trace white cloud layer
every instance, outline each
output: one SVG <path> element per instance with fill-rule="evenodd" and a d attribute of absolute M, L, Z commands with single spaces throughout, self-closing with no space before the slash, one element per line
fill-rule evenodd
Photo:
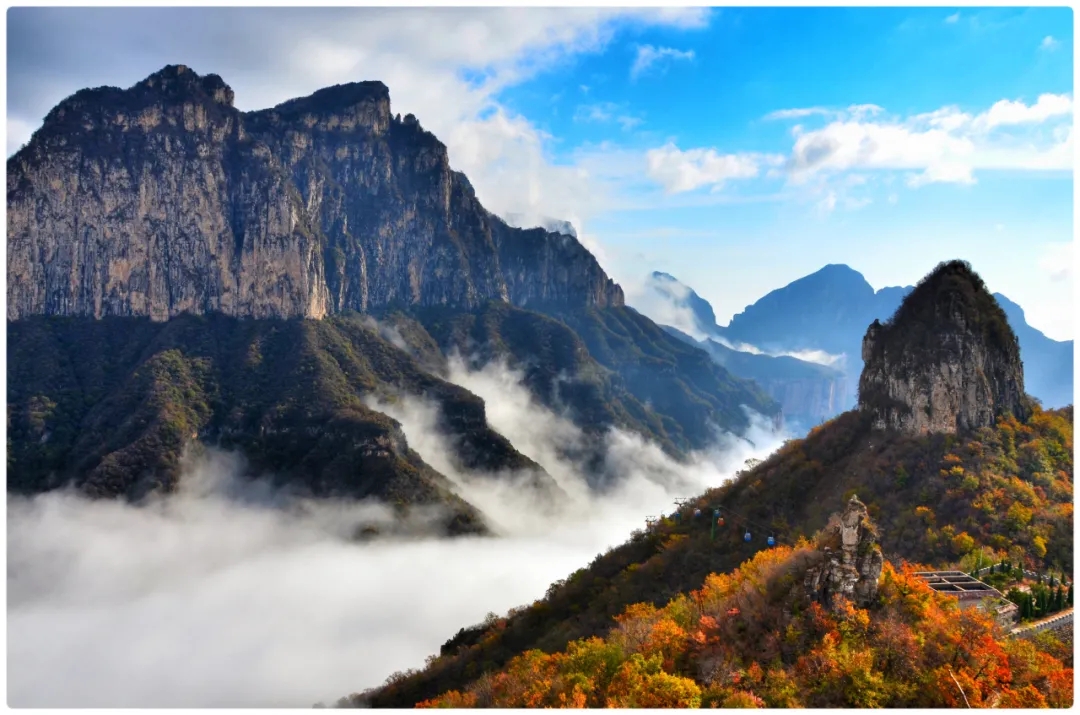
<path fill-rule="evenodd" d="M 489 514 L 500 538 L 443 540 L 400 537 L 357 543 L 348 538 L 361 523 L 386 523 L 387 513 L 378 505 L 291 500 L 262 484 L 239 480 L 240 462 L 219 452 L 189 466 L 181 493 L 142 508 L 57 493 L 8 501 L 8 704 L 14 707 L 307 707 L 377 685 L 394 671 L 418 667 L 460 628 L 542 597 L 548 586 L 622 541 L 650 515 L 670 512 L 673 498 L 693 495 L 723 482 L 750 457 L 765 457 L 781 440 L 759 419 L 744 440 L 719 434 L 715 447 L 681 466 L 636 436 L 613 431 L 605 441 L 608 470 L 624 479 L 602 498 L 587 490 L 581 468 L 564 451 L 583 437 L 571 423 L 534 403 L 520 383 L 521 376 L 496 364 L 472 373 L 453 362 L 450 378 L 485 398 L 490 423 L 555 478 L 571 500 L 556 514 L 539 513 L 528 491 L 513 488 L 513 479 L 499 482 L 459 472 L 446 460 L 447 442 L 434 428 L 433 407 L 408 398 L 386 409 L 399 419 L 411 447 L 455 482 L 459 491 Z"/>

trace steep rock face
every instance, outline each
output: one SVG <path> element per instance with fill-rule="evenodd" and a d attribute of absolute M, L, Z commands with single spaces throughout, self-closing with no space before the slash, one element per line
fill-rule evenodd
<path fill-rule="evenodd" d="M 808 569 L 804 581 L 804 586 L 812 599 L 825 604 L 831 604 L 835 596 L 843 596 L 862 607 L 872 604 L 877 595 L 878 581 L 885 561 L 876 540 L 876 532 L 864 504 L 853 495 L 846 505 L 843 513 L 833 519 L 825 530 L 821 564 Z"/>
<path fill-rule="evenodd" d="M 1009 412 L 1023 420 L 1027 412 L 1019 344 L 1001 308 L 966 262 L 954 261 L 937 266 L 907 297 L 889 322 L 882 324 L 876 319 L 865 335 L 862 351 L 864 366 L 859 385 L 859 408 L 871 415 L 873 427 L 915 434 L 934 432 L 954 433 L 993 424 L 997 416 Z"/>
<path fill-rule="evenodd" d="M 573 236 L 514 229 L 482 209 L 466 177 L 450 169 L 446 147 L 411 117 L 391 116 L 388 89 L 379 81 L 338 85 L 260 112 L 241 113 L 232 106 L 233 93 L 216 74 L 202 77 L 183 66 L 169 66 L 127 90 L 107 88 L 80 91 L 54 108 L 29 144 L 8 161 L 8 318 L 32 315 L 147 316 L 159 321 L 185 312 L 255 317 L 322 317 L 329 313 L 399 304 L 474 307 L 490 300 L 621 306 L 623 294 Z"/>

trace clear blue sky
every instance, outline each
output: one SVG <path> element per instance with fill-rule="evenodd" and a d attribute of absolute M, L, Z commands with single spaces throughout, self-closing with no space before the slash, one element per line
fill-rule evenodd
<path fill-rule="evenodd" d="M 412 112 L 449 146 L 452 165 L 467 172 L 488 208 L 530 222 L 546 217 L 572 219 L 608 271 L 632 294 L 651 270 L 667 270 L 714 303 L 721 323 L 766 292 L 830 263 L 848 263 L 877 287 L 912 284 L 942 259 L 967 258 L 991 286 L 1024 306 L 1031 323 L 1055 339 L 1072 338 L 1072 184 L 1073 20 L 1071 8 L 742 8 L 716 10 L 422 9 L 221 9 L 217 8 L 15 9 L 8 12 L 8 152 L 22 144 L 52 105 L 81 86 L 130 85 L 168 63 L 185 63 L 202 73 L 217 72 L 234 88 L 240 109 L 257 109 L 339 82 L 378 78 L 389 84 L 395 111 Z"/>

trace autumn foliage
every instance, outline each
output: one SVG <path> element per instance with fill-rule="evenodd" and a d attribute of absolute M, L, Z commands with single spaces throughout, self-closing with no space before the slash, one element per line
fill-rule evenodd
<path fill-rule="evenodd" d="M 609 635 L 572 641 L 564 651 L 550 654 L 534 649 L 513 658 L 503 670 L 480 677 L 463 692 L 453 691 L 420 703 L 417 707 L 739 707 L 1069 707 L 1073 701 L 1072 670 L 1036 641 L 1007 637 L 990 616 L 977 609 L 961 609 L 955 600 L 934 593 L 906 567 L 884 566 L 877 602 L 864 610 L 843 599 L 828 607 L 806 599 L 799 578 L 811 550 L 807 541 L 761 552 L 730 574 L 711 574 L 700 589 L 675 597 L 664 608 L 635 603 L 616 617 Z"/>
<path fill-rule="evenodd" d="M 857 494 L 877 526 L 882 554 L 894 564 L 917 561 L 928 568 L 970 571 L 1005 561 L 1014 569 L 1073 576 L 1073 409 L 1044 410 L 1036 406 L 1023 422 L 1005 414 L 995 425 L 963 434 L 896 435 L 876 432 L 858 411 L 846 413 L 810 431 L 806 438 L 789 441 L 766 460 L 748 465 L 735 479 L 686 503 L 682 520 L 667 515 L 551 587 L 543 597 L 502 617 L 458 631 L 423 669 L 397 674 L 384 685 L 349 698 L 376 707 L 406 707 L 453 690 L 465 693 L 485 673 L 500 672 L 524 651 L 563 652 L 576 640 L 608 636 L 615 614 L 629 615 L 633 604 L 664 604 L 709 580 L 733 577 L 709 573 L 730 572 L 764 548 L 767 533 L 788 547 L 824 528 L 838 504 Z M 742 595 L 741 618 L 729 618 L 726 609 L 713 615 L 724 638 L 740 637 L 746 645 L 739 657 L 762 668 L 764 685 L 752 690 L 731 686 L 723 695 L 741 703 L 744 691 L 762 698 L 765 687 L 774 702 L 806 703 L 808 697 L 786 658 L 794 642 L 801 656 L 825 645 L 819 639 L 812 647 L 800 626 L 806 613 L 796 612 L 795 625 L 772 617 L 781 588 L 773 585 L 774 593 L 759 603 Z M 893 648 L 890 667 L 903 669 L 906 639 L 922 637 L 909 623 L 877 613 L 872 618 Z M 686 670 L 685 657 L 663 644 L 675 634 L 664 625 L 652 640 L 666 672 L 686 675 L 707 688 L 712 684 Z M 1004 592 L 1019 585 L 1017 578 L 997 571 L 979 576 Z M 692 519 L 694 508 L 709 514 L 718 506 L 731 511 L 725 525 L 713 527 L 710 519 Z M 636 616 L 616 626 L 637 641 L 646 618 Z M 758 525 L 748 543 L 738 514 Z M 703 705 L 724 704 L 703 689 Z M 958 694 L 953 677 L 963 680 L 955 670 L 943 673 Z M 687 623 L 675 622 L 692 639 L 697 636 Z M 777 656 L 784 669 L 772 667 Z"/>

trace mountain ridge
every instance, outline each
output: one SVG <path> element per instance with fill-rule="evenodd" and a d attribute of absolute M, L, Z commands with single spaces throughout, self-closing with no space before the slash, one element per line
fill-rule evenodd
<path fill-rule="evenodd" d="M 491 298 L 524 306 L 541 302 L 622 306 L 623 293 L 576 238 L 563 233 L 515 229 L 481 207 L 467 179 L 450 168 L 446 147 L 412 116 L 391 116 L 388 87 L 379 82 L 337 85 L 265 110 L 241 112 L 232 106 L 232 90 L 216 75 L 200 76 L 181 65 L 170 65 L 128 89 L 102 88 L 79 91 L 56 106 L 27 144 L 8 160 L 9 320 L 30 314 L 145 315 L 161 320 L 183 312 L 217 312 L 255 317 L 318 317 L 348 309 L 364 311 L 399 300 L 414 304 L 474 307 Z M 56 242 L 56 235 L 77 236 L 74 246 Z"/>

